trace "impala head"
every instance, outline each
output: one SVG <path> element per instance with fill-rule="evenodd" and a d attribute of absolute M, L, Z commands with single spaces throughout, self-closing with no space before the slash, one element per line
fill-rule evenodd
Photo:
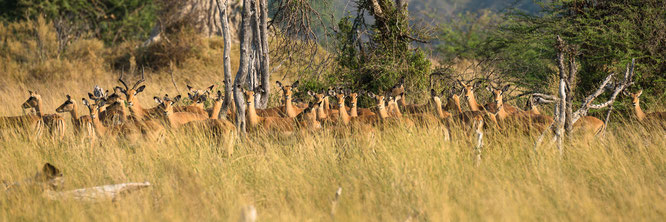
<path fill-rule="evenodd" d="M 351 107 L 356 107 L 357 105 L 358 100 L 358 96 L 359 94 L 355 92 L 351 93 L 349 95 Z"/>
<path fill-rule="evenodd" d="M 156 101 L 159 105 L 158 104 L 158 109 L 162 111 L 165 116 L 169 116 L 169 115 L 173 114 L 173 105 L 178 102 L 181 98 L 181 94 L 177 96 L 172 99 L 166 94 L 165 95 L 161 100 L 159 97 L 154 97 L 155 103 Z"/>
<path fill-rule="evenodd" d="M 129 106 L 133 106 L 134 101 L 136 101 L 136 96 L 140 93 L 145 89 L 145 85 L 138 86 L 145 81 L 144 71 L 142 67 L 141 75 L 141 79 L 136 82 L 131 88 L 127 85 L 123 79 L 123 73 L 121 73 L 121 77 L 117 80 L 122 84 L 124 88 L 118 87 L 116 87 L 117 90 L 125 95 L 126 98 L 125 98 L 128 103 Z"/>
<path fill-rule="evenodd" d="M 503 93 L 504 93 L 510 88 L 510 84 L 507 85 L 501 88 L 495 88 L 491 83 L 486 89 L 492 93 L 494 101 L 498 104 L 502 102 L 503 100 Z"/>
<path fill-rule="evenodd" d="M 290 98 L 292 97 L 294 92 L 297 92 L 297 86 L 298 88 L 299 80 L 291 84 L 293 85 L 283 85 L 280 81 L 276 81 L 276 83 L 281 89 L 285 98 Z"/>
<path fill-rule="evenodd" d="M 89 110 L 91 119 L 95 119 L 97 118 L 99 113 L 99 109 L 105 105 L 106 101 L 103 99 L 101 99 L 97 101 L 94 103 L 89 103 L 87 99 L 83 98 L 82 100 L 82 104 L 85 105 L 88 109 Z"/>
<path fill-rule="evenodd" d="M 73 111 L 76 107 L 75 102 L 71 99 L 70 95 L 66 95 L 66 101 L 57 108 L 56 111 L 57 113 L 61 113 Z"/>
<path fill-rule="evenodd" d="M 378 109 L 382 109 L 385 108 L 385 96 L 381 95 L 377 95 L 371 92 L 368 92 L 367 95 L 372 98 L 374 98 L 376 102 L 376 107 L 377 105 Z"/>
<path fill-rule="evenodd" d="M 324 101 L 324 100 L 328 95 L 322 92 L 320 93 L 316 93 L 312 91 L 308 91 L 307 94 L 311 96 L 315 99 L 315 103 L 319 103 Z"/>
<path fill-rule="evenodd" d="M 634 105 L 638 105 L 640 101 L 640 98 L 639 98 L 642 94 L 642 90 L 637 91 L 639 92 L 633 93 L 629 92 L 628 95 L 632 97 L 632 104 Z"/>
<path fill-rule="evenodd" d="M 401 77 L 398 81 L 398 83 L 391 88 L 390 92 L 390 96 L 396 97 L 396 96 L 400 95 L 405 92 L 404 85 L 404 77 Z"/>
<path fill-rule="evenodd" d="M 45 185 L 49 188 L 53 190 L 57 189 L 62 185 L 64 181 L 62 172 L 50 163 L 45 163 L 42 168 L 42 170 L 37 172 L 34 177 L 34 180 L 36 183 L 40 183 Z"/>
<path fill-rule="evenodd" d="M 443 90 L 438 94 L 435 90 L 436 89 L 431 89 L 430 91 L 431 99 L 435 105 L 437 105 L 441 106 L 442 103 L 441 98 L 444 95 L 445 89 Z"/>
<path fill-rule="evenodd" d="M 201 90 L 197 90 L 193 89 L 194 88 L 189 85 L 187 85 L 188 91 L 188 95 L 189 99 L 195 103 L 202 103 L 206 101 L 210 95 L 210 94 L 214 87 L 214 85 L 212 85 L 205 89 Z"/>
<path fill-rule="evenodd" d="M 22 108 L 25 109 L 34 108 L 38 106 L 40 101 L 41 101 L 41 96 L 35 92 L 31 91 L 27 91 L 29 92 L 29 98 L 22 104 Z"/>
<path fill-rule="evenodd" d="M 474 98 L 474 90 L 480 86 L 482 84 L 480 83 L 482 82 L 478 81 L 473 84 L 472 85 L 470 80 L 466 83 L 460 80 L 458 80 L 458 82 L 463 88 L 463 96 L 465 96 L 467 98 Z"/>
<path fill-rule="evenodd" d="M 246 103 L 249 105 L 253 105 L 254 103 L 254 95 L 257 90 L 256 88 L 255 91 L 250 90 L 247 90 L 243 88 L 242 89 L 240 85 L 238 85 L 237 88 L 241 88 L 243 93 L 245 97 Z"/>
<path fill-rule="evenodd" d="M 224 100 L 224 96 L 222 92 L 219 89 L 216 93 L 216 96 L 212 99 L 216 102 L 222 102 Z"/>

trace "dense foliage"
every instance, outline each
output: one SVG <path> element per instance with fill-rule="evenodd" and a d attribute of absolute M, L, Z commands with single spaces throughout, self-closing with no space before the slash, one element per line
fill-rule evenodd
<path fill-rule="evenodd" d="M 502 22 L 493 28 L 479 29 L 469 29 L 471 23 L 464 24 L 466 35 L 458 33 L 444 32 L 443 46 L 440 51 L 449 56 L 456 55 L 481 59 L 493 59 L 497 61 L 496 65 L 503 74 L 516 78 L 521 85 L 536 91 L 543 91 L 544 83 L 556 72 L 554 64 L 555 52 L 554 43 L 556 34 L 562 36 L 565 41 L 578 47 L 580 68 L 578 97 L 587 94 L 607 75 L 612 72 L 619 72 L 633 58 L 637 58 L 637 86 L 643 88 L 650 89 L 652 95 L 663 96 L 666 83 L 666 47 L 666 5 L 660 0 L 636 1 L 615 0 L 611 1 L 587 1 L 559 0 L 544 4 L 541 12 L 537 14 L 530 14 L 515 10 L 505 14 Z M 484 39 L 480 42 L 468 36 L 477 37 L 481 35 Z M 445 45 L 460 42 L 451 46 Z"/>
<path fill-rule="evenodd" d="M 116 43 L 128 40 L 141 40 L 147 37 L 156 20 L 156 14 L 159 7 L 157 1 L 147 0 L 102 0 L 98 1 L 80 0 L 57 0 L 53 1 L 31 0 L 0 0 L 0 20 L 9 21 L 14 21 L 28 19 L 35 19 L 41 15 L 54 22 L 60 38 L 65 41 L 73 37 L 94 37 L 103 40 L 106 44 Z"/>

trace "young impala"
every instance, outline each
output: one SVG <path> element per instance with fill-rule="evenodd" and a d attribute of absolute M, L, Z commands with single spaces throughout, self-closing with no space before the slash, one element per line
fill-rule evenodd
<path fill-rule="evenodd" d="M 57 114 L 42 114 L 42 103 L 41 96 L 35 92 L 29 91 L 30 96 L 27 101 L 23 103 L 22 107 L 25 109 L 33 109 L 38 117 L 42 119 L 50 134 L 53 136 L 60 138 L 64 137 L 66 127 L 64 118 Z"/>
<path fill-rule="evenodd" d="M 57 108 L 56 111 L 58 113 L 69 113 L 71 117 L 71 120 L 75 135 L 78 136 L 85 135 L 89 137 L 94 138 L 94 128 L 92 124 L 92 120 L 89 115 L 85 115 L 81 116 L 78 112 L 78 107 L 77 102 L 71 99 L 70 95 L 66 95 L 66 101 Z"/>
<path fill-rule="evenodd" d="M 656 112 L 646 113 L 641 109 L 640 104 L 640 97 L 644 91 L 640 90 L 636 93 L 628 93 L 632 98 L 632 104 L 633 104 L 636 116 L 639 121 L 642 122 L 666 121 L 666 112 Z"/>
<path fill-rule="evenodd" d="M 243 89 L 243 91 L 247 105 L 246 116 L 247 126 L 253 128 L 262 127 L 267 130 L 273 130 L 286 132 L 290 132 L 294 130 L 294 118 L 288 117 L 262 117 L 257 115 L 255 106 L 254 101 L 254 91 L 251 91 Z"/>

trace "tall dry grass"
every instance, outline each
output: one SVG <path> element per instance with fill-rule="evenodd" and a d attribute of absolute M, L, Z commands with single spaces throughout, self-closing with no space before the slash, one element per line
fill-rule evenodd
<path fill-rule="evenodd" d="M 666 132 L 663 128 L 642 126 L 629 120 L 614 121 L 601 138 L 574 137 L 567 141 L 565 155 L 561 156 L 548 142 L 533 152 L 536 135 L 507 135 L 491 130 L 486 132 L 481 162 L 477 165 L 473 138 L 454 127 L 451 141 L 445 141 L 442 127 L 391 127 L 371 132 L 347 128 L 339 129 L 327 128 L 318 132 L 300 132 L 287 136 L 264 133 L 252 134 L 240 140 L 232 138 L 211 138 L 199 131 L 169 132 L 165 140 L 158 142 L 130 142 L 113 138 L 91 144 L 73 136 L 69 125 L 68 135 L 62 140 L 34 140 L 28 135 L 0 130 L 0 180 L 17 181 L 31 176 L 46 161 L 60 168 L 65 176 L 64 190 L 107 184 L 150 181 L 153 186 L 114 202 L 88 203 L 73 201 L 49 201 L 37 190 L 21 190 L 9 194 L 0 192 L 0 221 L 237 221 L 242 207 L 254 204 L 262 221 L 403 221 L 409 218 L 421 221 L 518 221 L 585 221 L 630 220 L 661 221 L 666 215 Z M 44 20 L 22 24 L 0 25 L 0 36 L 4 39 L 0 64 L 0 116 L 21 114 L 20 104 L 27 100 L 27 89 L 35 90 L 43 96 L 45 112 L 52 114 L 68 93 L 78 101 L 96 84 L 108 89 L 119 84 L 111 60 L 122 57 L 132 49 L 131 45 L 109 49 L 96 40 L 78 40 L 62 52 L 54 51 L 52 31 Z M 196 58 L 184 61 L 174 75 L 182 94 L 185 83 L 201 87 L 221 81 L 221 68 L 208 63 L 215 60 Z M 155 106 L 151 96 L 178 93 L 166 71 L 148 72 L 147 88 L 138 98 L 147 107 Z M 343 188 L 335 216 L 331 216 L 332 201 L 338 187 Z M 225 150 L 228 145 L 234 146 L 234 156 L 226 157 Z M 211 50 L 208 58 L 216 58 L 218 52 Z M 79 113 L 88 114 L 80 105 Z M 127 77 L 135 80 L 139 77 L 134 74 Z M 40 38 L 49 44 L 38 44 Z"/>
<path fill-rule="evenodd" d="M 262 221 L 402 221 L 409 218 L 421 221 L 497 220 L 502 221 L 586 221 L 631 220 L 661 221 L 666 215 L 666 166 L 666 132 L 662 128 L 642 126 L 631 122 L 613 124 L 601 138 L 573 137 L 567 143 L 564 157 L 560 156 L 553 146 L 546 143 L 533 153 L 535 136 L 507 135 L 491 130 L 486 132 L 481 163 L 475 163 L 474 138 L 454 128 L 452 140 L 446 142 L 442 126 L 404 128 L 393 127 L 367 132 L 347 128 L 339 129 L 327 128 L 318 132 L 299 132 L 289 136 L 266 133 L 251 134 L 240 140 L 210 138 L 198 131 L 170 131 L 162 142 L 130 142 L 114 139 L 104 139 L 91 146 L 70 135 L 60 141 L 30 139 L 12 134 L 2 133 L 0 163 L 0 179 L 14 181 L 31 176 L 46 161 L 62 169 L 65 176 L 64 190 L 106 184 L 150 181 L 153 186 L 114 202 L 88 203 L 73 201 L 49 201 L 34 190 L 23 190 L 9 194 L 0 194 L 0 221 L 30 220 L 53 221 L 185 221 L 238 220 L 242 206 L 254 205 Z M 334 218 L 330 214 L 333 197 L 339 186 L 343 189 Z M 235 150 L 233 157 L 225 157 L 225 145 L 232 145 Z"/>

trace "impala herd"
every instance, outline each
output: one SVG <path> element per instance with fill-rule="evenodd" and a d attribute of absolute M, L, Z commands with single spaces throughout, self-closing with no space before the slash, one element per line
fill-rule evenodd
<path fill-rule="evenodd" d="M 484 105 L 478 104 L 474 92 L 481 84 L 457 80 L 459 87 L 454 86 L 445 97 L 445 91 L 438 92 L 432 89 L 427 104 L 411 104 L 407 102 L 403 80 L 384 94 L 375 94 L 371 92 L 353 92 L 347 89 L 330 89 L 320 92 L 307 91 L 307 95 L 312 96 L 312 103 L 296 103 L 293 98 L 298 86 L 298 80 L 289 86 L 276 81 L 282 92 L 282 105 L 277 107 L 262 109 L 255 108 L 255 93 L 261 93 L 262 87 L 251 90 L 242 90 L 247 105 L 246 116 L 246 123 L 250 131 L 261 130 L 290 133 L 298 129 L 316 130 L 327 126 L 334 127 L 343 126 L 365 127 L 370 130 L 374 126 L 389 124 L 404 126 L 412 126 L 416 124 L 442 124 L 448 138 L 448 131 L 454 124 L 465 129 L 479 130 L 483 127 L 492 127 L 504 132 L 510 129 L 526 132 L 544 130 L 553 122 L 553 118 L 538 111 L 539 99 L 530 96 L 524 110 L 504 103 L 503 96 L 510 86 L 495 87 L 492 83 L 486 88 L 492 93 L 491 102 Z M 115 138 L 120 137 L 130 140 L 159 140 L 166 129 L 202 129 L 214 136 L 224 136 L 235 130 L 235 107 L 231 106 L 225 115 L 220 114 L 224 97 L 220 91 L 213 94 L 214 85 L 200 91 L 188 86 L 188 99 L 193 102 L 188 106 L 177 105 L 182 96 L 153 97 L 158 106 L 146 108 L 138 101 L 137 96 L 145 90 L 145 79 L 142 73 L 142 78 L 131 86 L 125 83 L 121 74 L 119 81 L 122 86 L 115 87 L 112 94 L 97 87 L 80 102 L 89 110 L 89 115 L 78 114 L 78 103 L 70 96 L 54 111 L 70 114 L 74 134 L 81 138 L 87 138 L 93 141 L 98 138 Z M 59 138 L 64 137 L 66 125 L 64 118 L 57 114 L 44 114 L 41 97 L 37 92 L 29 91 L 29 97 L 21 107 L 30 110 L 31 114 L 9 117 L 0 117 L 0 129 L 26 129 L 39 137 L 45 128 L 50 135 Z M 639 98 L 642 92 L 624 94 L 631 96 L 637 119 L 642 122 L 663 122 L 666 118 L 665 112 L 644 113 L 640 107 Z M 582 133 L 595 135 L 604 128 L 604 122 L 596 117 L 586 116 L 575 123 L 573 127 Z M 359 96 L 369 96 L 373 102 L 372 108 L 362 108 L 357 105 Z M 461 99 L 468 103 L 469 109 L 465 112 L 461 106 Z M 212 106 L 206 110 L 204 104 L 212 98 Z M 219 116 L 227 116 L 221 120 Z"/>

